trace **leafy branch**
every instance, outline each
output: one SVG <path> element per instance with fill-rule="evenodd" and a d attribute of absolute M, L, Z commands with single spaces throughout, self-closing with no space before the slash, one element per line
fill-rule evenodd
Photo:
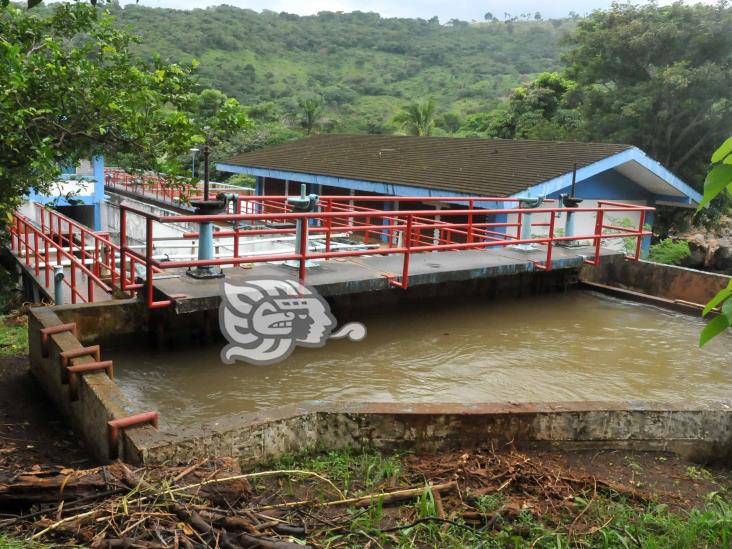
<path fill-rule="evenodd" d="M 712 154 L 711 161 L 712 167 L 705 180 L 703 197 L 700 203 L 698 211 L 726 190 L 732 194 L 732 137 L 730 137 Z M 732 279 L 729 284 L 715 295 L 707 304 L 702 313 L 705 318 L 713 309 L 720 307 L 717 316 L 707 323 L 700 336 L 700 346 L 704 345 L 713 338 L 728 329 L 732 323 Z"/>

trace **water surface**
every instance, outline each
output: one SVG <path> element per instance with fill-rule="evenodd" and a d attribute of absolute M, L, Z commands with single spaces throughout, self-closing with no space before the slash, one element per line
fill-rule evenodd
<path fill-rule="evenodd" d="M 476 300 L 471 303 L 389 309 L 388 314 L 361 317 L 369 332 L 364 342 L 334 341 L 319 349 L 298 348 L 285 362 L 270 366 L 224 365 L 219 360 L 220 346 L 115 352 L 115 371 L 119 387 L 142 409 L 159 409 L 165 427 L 209 420 L 225 415 L 308 400 L 399 401 L 410 402 L 518 402 L 600 400 L 707 401 L 732 398 L 732 335 L 724 334 L 700 350 L 696 344 L 703 321 L 679 313 L 583 291 L 498 302 Z"/>

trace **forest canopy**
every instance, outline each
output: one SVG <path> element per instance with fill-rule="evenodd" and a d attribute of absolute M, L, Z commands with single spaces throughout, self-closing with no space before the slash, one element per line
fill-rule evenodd
<path fill-rule="evenodd" d="M 391 133 L 399 126 L 391 122 L 407 102 L 432 98 L 442 111 L 451 111 L 460 117 L 492 109 L 517 86 L 543 71 L 561 69 L 559 40 L 577 26 L 573 20 L 536 21 L 532 20 L 442 25 L 436 20 L 383 18 L 374 13 L 324 13 L 303 17 L 285 13 L 261 12 L 225 6 L 187 11 L 151 8 L 130 4 L 123 7 L 108 5 L 118 24 L 143 37 L 137 51 L 144 57 L 179 62 L 199 60 L 198 72 L 202 86 L 215 88 L 249 106 L 269 105 L 283 118 L 299 118 L 302 99 L 317 96 L 324 105 L 325 131 Z"/>

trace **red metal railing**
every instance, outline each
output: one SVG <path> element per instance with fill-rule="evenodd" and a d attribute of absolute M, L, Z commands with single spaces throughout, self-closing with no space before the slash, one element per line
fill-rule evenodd
<path fill-rule="evenodd" d="M 189 180 L 184 180 L 179 183 L 158 175 L 146 174 L 136 175 L 130 174 L 118 168 L 105 168 L 105 187 L 152 198 L 160 202 L 178 206 L 187 205 L 191 201 L 202 197 L 203 190 L 201 181 L 192 186 Z M 212 195 L 222 192 L 249 195 L 253 194 L 254 190 L 243 187 L 238 187 L 212 182 L 210 186 Z"/>
<path fill-rule="evenodd" d="M 72 303 L 93 301 L 95 288 L 110 294 L 114 288 L 130 294 L 144 289 L 146 302 L 151 308 L 166 307 L 170 302 L 153 300 L 154 275 L 168 269 L 217 265 L 232 265 L 292 261 L 298 262 L 300 279 L 305 281 L 307 260 L 378 255 L 403 255 L 399 274 L 385 274 L 392 285 L 407 289 L 410 259 L 415 253 L 457 250 L 483 250 L 517 244 L 535 244 L 545 251 L 543 259 L 529 258 L 539 270 L 551 270 L 555 245 L 567 241 L 591 241 L 595 253 L 585 263 L 599 265 L 601 244 L 604 239 L 636 238 L 634 253 L 629 258 L 640 258 L 642 237 L 652 234 L 644 229 L 645 215 L 654 208 L 609 201 L 599 201 L 596 207 L 570 208 L 555 207 L 553 200 L 547 200 L 547 207 L 528 210 L 520 207 L 518 199 L 469 197 L 325 196 L 320 198 L 319 211 L 308 213 L 294 213 L 287 196 L 257 196 L 237 195 L 221 215 L 157 215 L 122 204 L 120 208 L 120 245 L 113 243 L 107 233 L 96 232 L 53 210 L 36 203 L 36 222 L 16 213 L 11 229 L 11 248 L 39 278 L 42 270 L 46 288 L 52 288 L 52 266 L 64 264 L 69 276 L 63 282 L 70 290 Z M 214 236 L 218 239 L 229 239 L 233 255 L 204 261 L 171 257 L 161 260 L 154 256 L 155 228 L 168 223 L 198 223 L 212 221 L 217 227 Z M 301 253 L 291 249 L 261 253 L 242 252 L 242 238 L 249 245 L 257 237 L 269 236 L 294 241 L 297 234 L 294 222 L 300 219 L 307 220 L 314 250 L 300 242 Z M 595 215 L 594 230 L 589 234 L 563 235 L 556 230 L 556 217 L 570 212 L 579 216 Z M 127 218 L 131 214 L 145 218 L 144 252 L 128 242 Z M 631 228 L 604 221 L 607 213 L 638 214 L 638 226 Z M 455 209 L 396 209 L 414 203 L 451 203 Z M 533 213 L 531 227 L 542 234 L 521 239 L 521 227 L 527 213 Z M 198 232 L 186 232 L 181 238 L 197 239 Z M 499 208 L 483 208 L 484 202 L 504 206 Z M 348 246 L 336 240 L 344 235 L 348 237 Z"/>
<path fill-rule="evenodd" d="M 410 257 L 416 253 L 463 250 L 481 250 L 519 244 L 534 244 L 544 248 L 544 261 L 530 258 L 537 269 L 551 270 L 555 244 L 570 241 L 591 241 L 594 248 L 593 258 L 585 261 L 595 266 L 599 263 L 601 242 L 605 239 L 636 238 L 637 244 L 632 259 L 639 259 L 642 238 L 652 233 L 643 229 L 646 212 L 654 208 L 601 200 L 596 207 L 575 208 L 545 207 L 531 210 L 533 217 L 547 216 L 547 221 L 531 223 L 532 227 L 545 231 L 545 235 L 522 239 L 520 235 L 522 219 L 528 210 L 510 205 L 519 203 L 517 199 L 446 197 L 325 196 L 320 199 L 320 211 L 309 213 L 292 212 L 285 196 L 240 196 L 233 208 L 236 213 L 213 215 L 157 215 L 125 205 L 121 205 L 121 267 L 124 272 L 128 259 L 145 266 L 147 282 L 153 280 L 155 270 L 292 261 L 298 262 L 299 279 L 305 281 L 307 260 L 402 254 L 402 265 L 400 274 L 385 274 L 391 284 L 406 289 L 408 284 Z M 213 222 L 221 228 L 213 234 L 219 238 L 232 238 L 234 254 L 230 257 L 219 257 L 208 260 L 158 260 L 153 257 L 153 234 L 156 224 Z M 305 231 L 301 233 L 300 252 L 285 251 L 262 255 L 241 252 L 240 239 L 265 235 L 296 236 L 295 222 L 300 219 L 308 221 L 310 235 L 325 235 L 325 245 L 323 250 L 308 250 Z M 557 215 L 571 213 L 575 215 L 595 215 L 595 230 L 590 234 L 558 235 L 556 229 Z M 459 202 L 458 209 L 434 210 L 389 210 L 350 205 L 352 201 L 380 204 L 423 202 Z M 145 217 L 146 235 L 145 253 L 137 252 L 126 243 L 125 229 L 128 215 Z M 605 213 L 639 213 L 639 227 L 634 229 L 604 223 Z M 122 290 L 145 290 L 148 307 L 157 308 L 169 306 L 170 300 L 155 301 L 151 283 L 129 283 L 123 276 Z M 364 244 L 360 249 L 334 250 L 332 239 L 335 232 L 348 232 L 351 238 Z M 504 208 L 487 209 L 477 206 L 485 202 L 503 204 Z M 196 238 L 198 233 L 189 231 L 184 237 Z M 496 216 L 506 217 L 506 221 L 498 221 Z M 509 221 L 507 216 L 515 216 L 516 221 Z"/>
<path fill-rule="evenodd" d="M 10 236 L 11 248 L 39 280 L 43 281 L 45 287 L 49 289 L 53 287 L 52 274 L 54 266 L 61 265 L 64 269 L 63 283 L 69 290 L 71 303 L 84 302 L 93 302 L 95 298 L 95 288 L 111 295 L 113 288 L 104 281 L 99 266 L 103 261 L 99 261 L 99 248 L 96 249 L 96 255 L 86 250 L 84 245 L 75 240 L 73 228 L 56 232 L 38 226 L 24 215 L 16 213 L 11 225 Z M 87 259 L 97 256 L 97 262 Z M 92 267 L 88 268 L 87 263 L 91 263 Z M 85 227 L 83 232 L 89 232 Z"/>
<path fill-rule="evenodd" d="M 34 203 L 38 223 L 42 232 L 61 244 L 84 265 L 89 265 L 95 276 L 107 278 L 112 286 L 117 285 L 117 281 L 121 275 L 117 265 L 117 259 L 120 254 L 120 247 L 111 241 L 109 233 L 105 232 L 97 232 L 51 208 L 46 207 L 39 203 Z"/>

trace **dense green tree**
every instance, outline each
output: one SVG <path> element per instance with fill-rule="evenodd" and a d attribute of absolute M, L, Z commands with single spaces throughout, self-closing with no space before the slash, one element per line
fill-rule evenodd
<path fill-rule="evenodd" d="M 545 72 L 528 84 L 514 89 L 506 105 L 499 108 L 482 117 L 473 117 L 470 122 L 472 130 L 481 132 L 490 137 L 510 139 L 571 139 L 576 137 L 581 121 L 579 113 L 573 104 L 573 91 L 576 85 L 573 81 L 555 72 L 551 73 Z"/>
<path fill-rule="evenodd" d="M 723 2 L 712 7 L 699 4 L 691 6 L 678 2 L 669 6 L 616 4 L 608 11 L 597 11 L 578 24 L 577 31 L 567 39 L 571 49 L 566 56 L 568 76 L 576 82 L 585 122 L 585 138 L 628 143 L 636 145 L 689 181 L 699 186 L 715 143 L 726 135 L 732 125 L 732 102 L 728 94 L 732 86 L 732 12 Z"/>
<path fill-rule="evenodd" d="M 116 29 L 109 18 L 89 4 L 57 4 L 50 10 L 32 14 L 10 5 L 0 9 L 0 171 L 0 210 L 6 214 L 13 210 L 31 188 L 45 191 L 59 174 L 59 166 L 98 154 L 130 153 L 130 161 L 141 167 L 174 173 L 178 170 L 177 155 L 189 148 L 198 133 L 194 121 L 185 113 L 193 83 L 189 67 L 155 61 L 143 63 L 130 51 L 134 40 L 128 33 Z"/>
<path fill-rule="evenodd" d="M 298 130 L 292 129 L 279 122 L 264 122 L 254 121 L 235 133 L 220 141 L 212 152 L 213 163 L 225 160 L 235 155 L 248 152 L 268 146 L 280 144 L 290 140 L 302 137 L 302 135 Z M 230 176 L 230 174 L 221 172 L 213 174 L 219 180 Z"/>
<path fill-rule="evenodd" d="M 435 123 L 436 107 L 435 100 L 431 98 L 422 102 L 414 102 L 404 106 L 401 112 L 395 116 L 394 121 L 399 124 L 408 134 L 418 136 L 430 136 Z"/>
<path fill-rule="evenodd" d="M 437 118 L 436 125 L 447 132 L 453 134 L 459 131 L 462 126 L 462 122 L 461 117 L 457 114 L 453 112 L 446 112 L 441 115 Z"/>

